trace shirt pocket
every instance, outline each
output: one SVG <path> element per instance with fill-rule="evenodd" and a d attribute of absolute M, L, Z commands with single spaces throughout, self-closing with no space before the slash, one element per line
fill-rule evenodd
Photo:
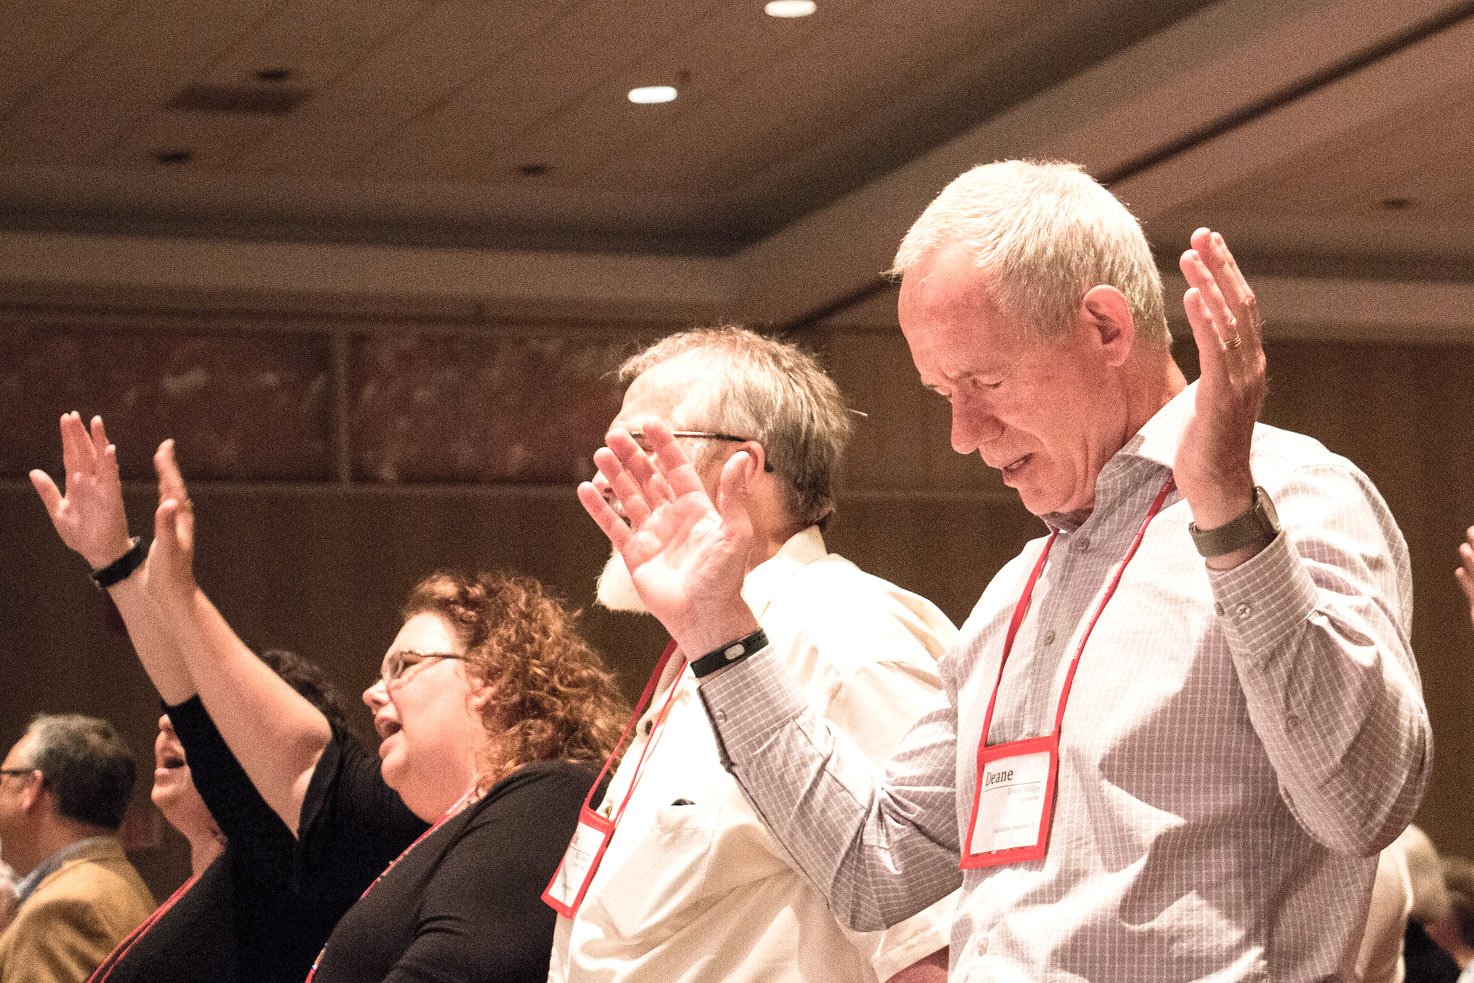
<path fill-rule="evenodd" d="M 677 799 L 657 807 L 644 817 L 623 816 L 601 864 L 599 898 L 610 926 L 625 940 L 639 940 L 642 945 L 653 945 L 680 932 L 704 911 L 707 879 L 722 812 L 722 803 L 715 797 L 701 802 Z"/>

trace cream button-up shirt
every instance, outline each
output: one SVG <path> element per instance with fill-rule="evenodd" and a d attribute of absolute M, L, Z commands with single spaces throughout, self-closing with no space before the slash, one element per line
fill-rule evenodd
<path fill-rule="evenodd" d="M 576 917 L 558 918 L 549 983 L 721 981 L 725 983 L 837 983 L 883 980 L 949 944 L 951 897 L 883 932 L 861 933 L 840 928 L 821 895 L 794 868 L 721 761 L 693 676 L 680 657 L 672 658 L 600 807 L 607 812 L 625 798 L 636 763 L 650 744 L 638 781 Z M 790 538 L 778 554 L 749 573 L 742 593 L 797 680 L 807 701 L 876 760 L 884 760 L 923 711 L 943 701 L 936 663 L 955 638 L 955 628 L 932 603 L 862 571 L 827 550 L 817 527 Z M 668 697 L 672 700 L 663 726 L 652 727 Z"/>

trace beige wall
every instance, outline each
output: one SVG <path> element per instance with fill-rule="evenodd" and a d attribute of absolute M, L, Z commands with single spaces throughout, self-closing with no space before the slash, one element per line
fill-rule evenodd
<path fill-rule="evenodd" d="M 355 700 L 397 627 L 396 607 L 415 578 L 439 566 L 508 566 L 542 577 L 585 608 L 606 546 L 566 485 L 408 488 L 213 483 L 193 490 L 201 523 L 199 578 L 248 641 L 292 648 L 320 660 Z M 1415 640 L 1439 743 L 1435 780 L 1419 819 L 1440 844 L 1450 848 L 1468 833 L 1460 801 L 1474 780 L 1474 732 L 1465 709 L 1474 695 L 1465 665 L 1474 646 L 1466 608 L 1451 578 L 1455 544 L 1474 515 L 1474 495 L 1462 481 L 1472 440 L 1462 412 L 1474 394 L 1474 354 L 1468 348 L 1299 343 L 1272 346 L 1269 421 L 1309 432 L 1363 465 L 1382 489 L 1410 539 L 1419 600 Z M 961 621 L 996 568 L 1039 528 L 976 458 L 960 459 L 947 446 L 945 406 L 919 388 L 900 340 L 895 334 L 834 329 L 808 340 L 825 348 L 834 372 L 856 405 L 867 412 L 847 465 L 840 513 L 830 530 L 831 545 L 870 569 L 935 599 L 955 619 Z M 35 709 L 76 710 L 110 716 L 130 735 L 144 760 L 157 714 L 151 690 L 79 562 L 58 545 L 28 485 L 17 477 L 0 480 L 0 538 L 10 554 L 0 568 L 0 734 L 15 735 Z M 646 620 L 589 611 L 586 624 L 595 642 L 614 661 L 627 691 L 637 692 L 664 639 Z M 164 848 L 138 855 L 160 891 L 184 872 L 182 846 L 167 834 Z M 139 518 L 151 512 L 150 488 L 129 486 L 130 510 Z"/>

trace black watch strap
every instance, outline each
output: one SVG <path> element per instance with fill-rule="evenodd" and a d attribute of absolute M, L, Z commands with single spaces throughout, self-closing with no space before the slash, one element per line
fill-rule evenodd
<path fill-rule="evenodd" d="M 747 636 L 715 650 L 690 663 L 693 675 L 702 678 L 723 667 L 741 661 L 764 648 L 769 644 L 768 638 L 761 627 Z"/>
<path fill-rule="evenodd" d="M 1228 554 L 1255 543 L 1267 543 L 1277 536 L 1281 528 L 1272 501 L 1262 487 L 1255 486 L 1249 509 L 1224 525 L 1208 530 L 1201 529 L 1194 523 L 1190 523 L 1189 530 L 1197 551 L 1206 559 Z"/>
<path fill-rule="evenodd" d="M 133 536 L 130 541 L 129 549 L 115 560 L 90 574 L 91 578 L 99 589 L 107 589 L 126 579 L 142 565 L 148 554 L 148 544 L 140 536 Z"/>

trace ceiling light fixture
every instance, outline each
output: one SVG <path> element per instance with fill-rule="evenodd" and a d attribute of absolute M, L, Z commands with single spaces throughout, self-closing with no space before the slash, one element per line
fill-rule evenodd
<path fill-rule="evenodd" d="M 764 9 L 767 15 L 775 18 L 792 19 L 810 16 L 816 12 L 817 4 L 812 0 L 769 0 Z"/>
<path fill-rule="evenodd" d="M 628 100 L 635 104 L 646 105 L 668 103 L 674 101 L 678 94 L 675 87 L 667 85 L 656 85 L 639 87 L 630 90 L 628 94 Z"/>

